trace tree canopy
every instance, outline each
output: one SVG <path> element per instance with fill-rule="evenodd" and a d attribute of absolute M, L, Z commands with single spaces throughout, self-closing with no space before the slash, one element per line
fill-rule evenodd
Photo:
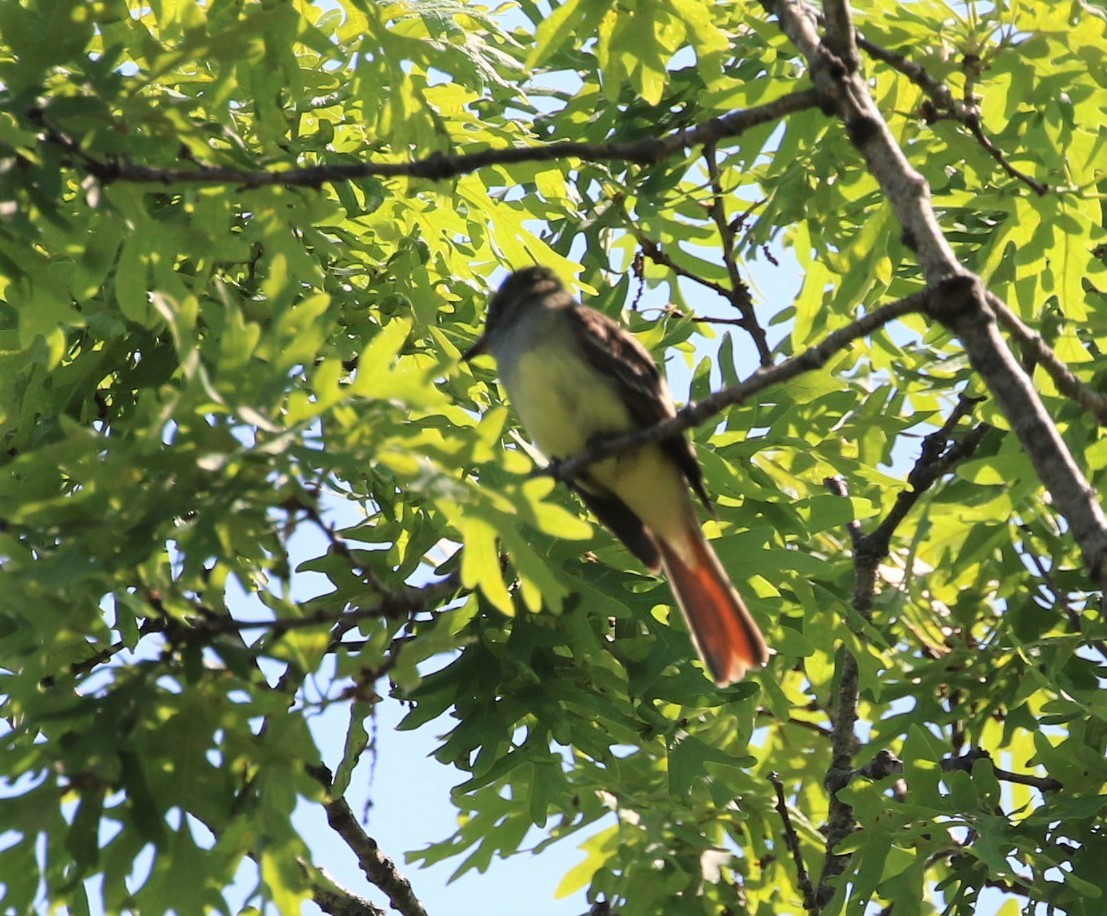
<path fill-rule="evenodd" d="M 691 0 L 522 0 L 496 9 L 457 1 L 27 0 L 0 4 L 0 894 L 5 911 L 232 912 L 227 889 L 244 868 L 258 884 L 250 905 L 294 913 L 309 899 L 331 914 L 421 913 L 418 865 L 453 857 L 462 872 L 516 853 L 528 832 L 582 846 L 560 893 L 586 891 L 596 914 L 971 913 L 987 898 L 1003 913 L 1102 914 L 1107 883 L 1107 630 L 1100 598 L 1107 573 L 1107 528 L 1098 493 L 1105 476 L 1107 11 L 1094 2 L 870 4 Z M 669 369 L 682 410 L 670 423 L 545 470 L 500 395 L 492 363 L 458 364 L 505 269 L 549 265 L 595 307 L 625 322 Z M 766 669 L 723 691 L 705 677 L 664 583 L 646 573 L 563 485 L 590 460 L 680 428 L 691 436 L 718 512 L 704 528 L 776 652 Z M 450 717 L 435 758 L 457 771 L 458 830 L 417 850 L 378 850 L 346 800 L 380 704 L 398 703 L 410 730 Z M 318 806 L 366 874 L 363 886 L 340 886 L 291 819 L 297 805 Z M 327 748 L 309 726 L 315 712 L 348 709 L 348 734 Z"/>

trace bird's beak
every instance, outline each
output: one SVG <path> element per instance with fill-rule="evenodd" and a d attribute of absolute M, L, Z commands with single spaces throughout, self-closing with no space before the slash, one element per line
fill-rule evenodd
<path fill-rule="evenodd" d="M 482 335 L 472 346 L 462 353 L 461 360 L 468 362 L 478 356 L 488 353 L 487 335 Z"/>

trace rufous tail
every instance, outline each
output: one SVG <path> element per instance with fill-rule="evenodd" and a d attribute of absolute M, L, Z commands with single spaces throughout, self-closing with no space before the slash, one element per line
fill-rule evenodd
<path fill-rule="evenodd" d="M 697 527 L 688 533 L 690 563 L 684 559 L 668 544 L 658 537 L 663 564 L 671 587 L 691 632 L 695 646 L 708 671 L 718 686 L 724 687 L 741 679 L 748 669 L 763 666 L 768 660 L 769 652 L 761 632 L 722 567 L 714 551 Z"/>

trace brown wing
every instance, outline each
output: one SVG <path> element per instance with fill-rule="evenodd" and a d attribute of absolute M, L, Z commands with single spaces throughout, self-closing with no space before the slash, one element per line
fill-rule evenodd
<path fill-rule="evenodd" d="M 661 556 L 657 541 L 645 527 L 639 517 L 627 507 L 623 501 L 611 494 L 592 491 L 577 483 L 572 483 L 572 487 L 600 522 L 604 524 L 644 566 L 652 572 L 657 573 L 661 567 Z"/>
<path fill-rule="evenodd" d="M 652 356 L 636 337 L 606 315 L 585 306 L 578 305 L 567 310 L 572 319 L 586 359 L 603 374 L 615 379 L 636 423 L 644 428 L 675 416 L 675 408 Z M 666 454 L 674 461 L 705 506 L 710 510 L 711 503 L 704 487 L 702 471 L 690 443 L 683 434 L 665 440 L 660 443 Z"/>

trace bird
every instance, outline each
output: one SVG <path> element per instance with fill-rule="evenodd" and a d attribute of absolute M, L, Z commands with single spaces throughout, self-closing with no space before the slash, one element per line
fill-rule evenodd
<path fill-rule="evenodd" d="M 611 318 L 576 301 L 551 269 L 532 265 L 510 274 L 491 298 L 482 335 L 461 356 L 466 362 L 486 353 L 495 359 L 500 380 L 527 434 L 547 458 L 555 461 L 582 454 L 596 441 L 645 428 L 677 415 L 666 381 L 649 352 L 635 336 Z M 740 680 L 749 669 L 765 666 L 770 654 L 761 632 L 700 528 L 692 491 L 709 511 L 713 510 L 693 448 L 683 433 L 596 461 L 569 483 L 592 512 L 650 572 L 664 571 L 700 657 L 713 681 L 722 688 Z"/>

